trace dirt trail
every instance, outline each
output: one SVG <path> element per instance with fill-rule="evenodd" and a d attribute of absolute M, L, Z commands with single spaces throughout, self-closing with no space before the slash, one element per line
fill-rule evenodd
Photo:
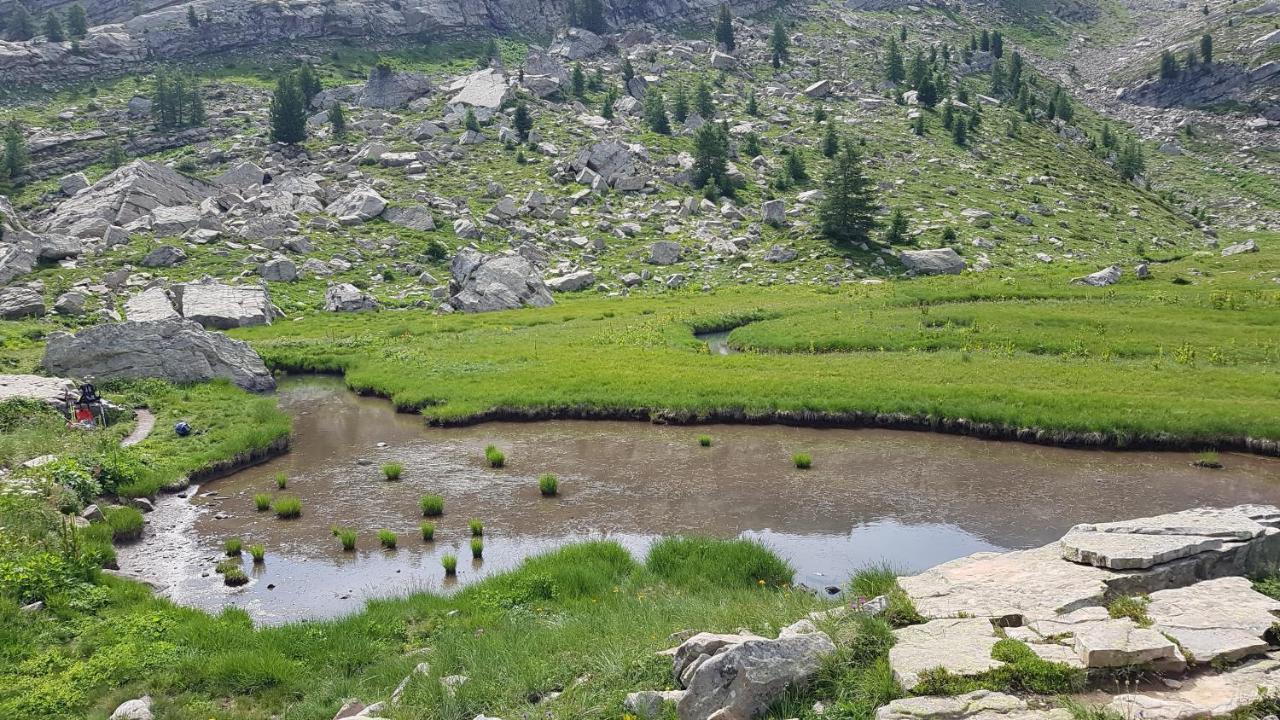
<path fill-rule="evenodd" d="M 137 409 L 136 414 L 137 425 L 134 430 L 120 442 L 122 447 L 128 447 L 139 443 L 148 438 L 154 428 L 156 419 L 153 413 L 144 409 Z"/>

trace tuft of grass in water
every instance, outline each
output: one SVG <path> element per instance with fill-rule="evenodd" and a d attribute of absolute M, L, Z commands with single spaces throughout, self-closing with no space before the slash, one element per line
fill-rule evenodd
<path fill-rule="evenodd" d="M 712 436 L 703 434 L 698 437 L 698 441 L 701 447 L 712 447 Z"/>
<path fill-rule="evenodd" d="M 419 505 L 424 517 L 437 517 L 443 515 L 444 501 L 443 496 L 437 495 L 426 495 L 421 498 Z"/>
<path fill-rule="evenodd" d="M 482 521 L 473 518 L 468 521 L 468 526 L 473 537 L 479 537 L 483 535 L 484 531 L 484 527 Z"/>
<path fill-rule="evenodd" d="M 1142 627 L 1148 627 L 1152 624 L 1152 620 L 1148 615 L 1146 610 L 1150 602 L 1149 597 L 1141 596 L 1122 596 L 1113 600 L 1107 607 L 1110 618 L 1129 618 Z"/>
<path fill-rule="evenodd" d="M 377 534 L 382 547 L 388 549 L 395 549 L 397 542 L 397 534 L 387 529 L 380 529 Z"/>
<path fill-rule="evenodd" d="M 113 541 L 129 541 L 138 539 L 142 535 L 145 521 L 141 512 L 137 508 L 120 506 L 103 509 L 104 520 L 111 529 L 111 533 Z"/>
<path fill-rule="evenodd" d="M 228 559 L 219 562 L 215 566 L 215 572 L 218 574 L 224 574 L 230 570 L 239 568 L 240 566 L 237 560 Z"/>
<path fill-rule="evenodd" d="M 456 555 L 452 554 L 446 554 L 441 557 L 441 562 L 447 576 L 451 576 L 456 575 L 457 559 Z"/>
<path fill-rule="evenodd" d="M 253 560 L 254 564 L 258 564 L 264 562 L 265 556 L 265 549 L 263 545 L 259 544 L 255 544 L 248 547 L 248 551 Z"/>
<path fill-rule="evenodd" d="M 255 494 L 253 499 L 257 511 L 262 512 L 270 511 L 272 499 L 270 495 L 263 493 Z"/>
<path fill-rule="evenodd" d="M 382 465 L 382 471 L 384 478 L 388 481 L 396 481 L 400 479 L 403 472 L 403 464 L 396 462 L 392 462 Z"/>
<path fill-rule="evenodd" d="M 667 537 L 656 542 L 650 550 L 646 562 L 648 569 L 668 582 L 691 587 L 736 587 L 763 586 L 776 587 L 790 585 L 794 575 L 794 569 L 761 543 L 746 539 L 724 541 L 699 537 Z"/>
<path fill-rule="evenodd" d="M 1198 454 L 1196 460 L 1193 464 L 1198 467 L 1210 469 L 1219 469 L 1223 468 L 1218 451 L 1206 451 Z"/>
<path fill-rule="evenodd" d="M 243 546 L 241 538 L 229 538 L 224 543 L 224 550 L 227 557 L 236 557 L 240 556 Z"/>
<path fill-rule="evenodd" d="M 494 445 L 488 445 L 485 450 L 485 457 L 491 468 L 502 468 L 505 464 L 505 454 Z"/>
<path fill-rule="evenodd" d="M 481 559 L 483 556 L 484 543 L 482 538 L 478 537 L 473 537 L 470 542 L 470 547 L 473 559 Z"/>
<path fill-rule="evenodd" d="M 282 490 L 287 489 L 288 481 L 287 475 L 283 472 L 277 472 L 274 477 L 275 484 L 278 490 Z"/>
<path fill-rule="evenodd" d="M 558 494 L 558 478 L 552 474 L 544 474 L 539 479 L 539 488 L 542 495 L 550 497 Z"/>
<path fill-rule="evenodd" d="M 346 528 L 338 528 L 335 533 L 341 543 L 343 550 L 347 552 L 355 551 L 356 546 L 357 534 L 355 530 Z"/>
<path fill-rule="evenodd" d="M 428 542 L 433 541 L 436 528 L 435 523 L 427 521 L 420 524 L 420 530 L 423 541 Z"/>
<path fill-rule="evenodd" d="M 798 469 L 809 469 L 812 464 L 812 459 L 810 455 L 806 453 L 797 453 L 792 456 L 793 465 Z"/>
<path fill-rule="evenodd" d="M 301 516 L 302 512 L 302 505 L 301 500 L 295 497 L 283 497 L 276 500 L 274 504 L 275 513 L 279 519 L 295 519 Z"/>
<path fill-rule="evenodd" d="M 243 585 L 249 583 L 249 578 L 240 567 L 227 568 L 223 575 L 223 580 L 225 585 L 234 587 Z"/>

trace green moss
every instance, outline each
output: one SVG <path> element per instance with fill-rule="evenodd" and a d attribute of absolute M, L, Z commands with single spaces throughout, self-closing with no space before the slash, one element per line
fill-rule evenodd
<path fill-rule="evenodd" d="M 1142 627 L 1149 627 L 1153 622 L 1146 611 L 1151 599 L 1145 596 L 1123 596 L 1115 599 L 1108 605 L 1108 612 L 1111 618 L 1129 618 Z"/>

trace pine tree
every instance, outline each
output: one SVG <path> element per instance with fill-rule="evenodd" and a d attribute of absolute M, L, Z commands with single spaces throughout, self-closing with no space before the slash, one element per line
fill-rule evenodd
<path fill-rule="evenodd" d="M 586 86 L 586 78 L 581 63 L 575 63 L 572 70 L 571 77 L 571 87 L 572 93 L 575 97 L 582 98 L 585 96 Z"/>
<path fill-rule="evenodd" d="M 923 137 L 926 132 L 924 117 L 922 113 L 916 116 L 913 125 L 913 131 L 915 135 Z"/>
<path fill-rule="evenodd" d="M 519 139 L 523 142 L 527 142 L 533 126 L 533 119 L 525 102 L 521 101 L 516 106 L 513 119 L 513 125 Z"/>
<path fill-rule="evenodd" d="M 907 29 L 905 25 L 901 25 L 899 29 L 899 41 L 905 42 L 907 38 Z"/>
<path fill-rule="evenodd" d="M 1141 146 L 1134 140 L 1130 139 L 1121 148 L 1117 155 L 1116 167 L 1122 178 L 1126 180 L 1132 180 L 1141 175 L 1145 170 L 1145 160 Z"/>
<path fill-rule="evenodd" d="M 891 216 L 889 225 L 885 233 L 884 238 L 885 243 L 891 245 L 903 244 L 909 241 L 907 234 L 909 228 L 907 218 L 900 208 L 894 210 Z"/>
<path fill-rule="evenodd" d="M 801 183 L 809 179 L 807 167 L 804 161 L 803 155 L 798 148 L 794 148 L 788 153 L 785 165 L 786 174 L 794 183 Z"/>
<path fill-rule="evenodd" d="M 979 42 L 979 49 L 985 52 L 990 50 L 990 36 L 987 29 L 982 29 Z"/>
<path fill-rule="evenodd" d="M 975 133 L 980 125 L 982 116 L 980 111 L 979 106 L 975 106 L 968 112 L 968 129 L 971 135 Z"/>
<path fill-rule="evenodd" d="M 4 151 L 3 156 L 3 164 L 0 164 L 0 176 L 12 182 L 16 182 L 19 177 L 23 175 L 27 168 L 28 156 L 25 140 L 21 128 L 17 122 L 11 122 L 5 130 L 3 140 Z"/>
<path fill-rule="evenodd" d="M 1178 65 L 1173 53 L 1166 49 L 1161 53 L 1159 74 L 1161 79 L 1171 79 L 1177 76 L 1178 70 Z"/>
<path fill-rule="evenodd" d="M 464 117 L 464 126 L 465 130 L 473 132 L 480 132 L 481 128 L 477 117 L 474 111 L 474 108 L 468 107 Z"/>
<path fill-rule="evenodd" d="M 579 26 L 598 34 L 608 32 L 608 26 L 604 19 L 604 8 L 601 0 L 581 0 L 578 14 Z"/>
<path fill-rule="evenodd" d="M 746 113 L 751 116 L 759 116 L 760 112 L 756 94 L 753 88 L 749 93 L 746 106 Z"/>
<path fill-rule="evenodd" d="M 1013 92 L 1017 92 L 1021 84 L 1021 75 L 1023 68 L 1023 59 L 1021 55 L 1015 51 L 1012 55 L 1009 65 L 1008 82 L 1008 86 Z"/>
<path fill-rule="evenodd" d="M 740 155 L 746 158 L 753 159 L 762 155 L 762 150 L 760 145 L 759 138 L 753 131 L 745 135 L 739 149 Z"/>
<path fill-rule="evenodd" d="M 36 34 L 34 21 L 29 11 L 23 2 L 14 2 L 8 25 L 9 36 L 16 41 L 24 41 L 31 40 Z"/>
<path fill-rule="evenodd" d="M 46 15 L 44 25 L 44 34 L 47 41 L 60 43 L 66 40 L 66 35 L 62 24 L 58 17 L 50 10 Z"/>
<path fill-rule="evenodd" d="M 193 5 L 188 5 L 187 12 L 187 21 L 190 27 L 195 28 L 199 26 L 200 22 Z"/>
<path fill-rule="evenodd" d="M 106 165 L 113 169 L 120 168 L 127 160 L 127 155 L 125 150 L 119 139 L 114 139 L 108 148 L 103 160 Z"/>
<path fill-rule="evenodd" d="M 1003 57 L 1003 39 L 1000 31 L 997 30 L 993 32 L 991 40 L 991 53 L 997 59 Z"/>
<path fill-rule="evenodd" d="M 205 107 L 202 95 L 198 81 L 192 79 L 189 91 L 189 102 L 185 119 L 186 125 L 194 127 L 204 125 L 207 119 Z"/>
<path fill-rule="evenodd" d="M 1202 60 L 1206 64 L 1212 64 L 1213 60 L 1213 40 L 1211 35 L 1207 33 L 1202 36 L 1200 43 L 1200 52 Z"/>
<path fill-rule="evenodd" d="M 932 109 L 938 103 L 938 92 L 932 79 L 926 77 L 917 89 L 917 100 L 920 105 L 926 108 Z"/>
<path fill-rule="evenodd" d="M 660 134 L 669 135 L 671 131 L 670 120 L 667 113 L 665 100 L 655 87 L 645 94 L 645 116 L 647 124 L 652 131 Z"/>
<path fill-rule="evenodd" d="M 909 73 L 912 88 L 918 90 L 922 84 L 930 75 L 929 67 L 922 51 L 917 51 L 912 60 Z"/>
<path fill-rule="evenodd" d="M 612 120 L 615 116 L 614 105 L 617 99 L 617 90 L 611 86 L 606 91 L 605 96 L 602 102 L 601 115 L 605 120 Z"/>
<path fill-rule="evenodd" d="M 978 48 L 978 43 L 977 36 L 971 33 L 970 41 L 968 46 L 971 51 L 976 51 Z"/>
<path fill-rule="evenodd" d="M 720 193 L 728 195 L 734 191 L 727 177 L 728 149 L 729 145 L 727 128 L 721 123 L 706 123 L 694 133 L 694 152 L 693 183 L 696 188 L 704 188 L 710 184 L 718 189 Z"/>
<path fill-rule="evenodd" d="M 852 144 L 846 143 L 832 164 L 824 180 L 824 198 L 819 210 L 822 232 L 833 241 L 847 243 L 866 241 L 876 224 L 873 213 L 875 208 L 871 182 L 863 174 L 861 160 Z"/>
<path fill-rule="evenodd" d="M 306 118 L 303 94 L 296 73 L 289 73 L 279 78 L 270 104 L 271 137 L 272 141 L 284 144 L 294 144 L 302 142 L 306 139 Z"/>
<path fill-rule="evenodd" d="M 826 125 L 822 146 L 822 153 L 825 157 L 832 158 L 839 153 L 839 140 L 833 123 L 828 122 Z"/>
<path fill-rule="evenodd" d="M 952 129 L 952 137 L 955 144 L 962 147 L 967 146 L 967 125 L 963 116 L 955 119 Z"/>
<path fill-rule="evenodd" d="M 727 52 L 732 53 L 735 49 L 736 45 L 731 13 L 727 2 L 720 5 L 718 17 L 715 28 L 715 39 L 720 45 L 724 46 Z"/>
<path fill-rule="evenodd" d="M 298 69 L 298 79 L 300 88 L 303 94 L 305 106 L 309 107 L 314 99 L 322 90 L 322 85 L 320 80 L 314 69 L 310 63 L 305 63 Z"/>
<path fill-rule="evenodd" d="M 789 50 L 790 42 L 785 27 L 780 19 L 774 23 L 770 40 L 771 56 L 771 61 L 774 68 L 780 68 L 783 64 L 789 60 Z"/>
<path fill-rule="evenodd" d="M 671 116 L 677 123 L 684 123 L 688 116 L 690 111 L 688 99 L 683 83 L 677 85 L 672 101 Z"/>
<path fill-rule="evenodd" d="M 708 119 L 712 118 L 715 114 L 715 107 L 710 90 L 705 80 L 700 79 L 695 89 L 695 106 L 698 112 L 703 118 Z"/>
<path fill-rule="evenodd" d="M 1057 89 L 1056 116 L 1065 122 L 1069 122 L 1073 119 L 1074 113 L 1074 108 L 1068 95 L 1059 87 Z"/>
<path fill-rule="evenodd" d="M 902 83 L 906 77 L 903 58 L 901 51 L 896 40 L 890 37 L 886 55 L 885 79 L 890 83 L 897 85 Z"/>
<path fill-rule="evenodd" d="M 629 83 L 635 76 L 635 70 L 629 57 L 625 57 L 623 61 L 622 70 L 622 78 L 625 83 Z"/>
<path fill-rule="evenodd" d="M 1101 132 L 1100 144 L 1105 148 L 1113 148 L 1117 142 L 1114 134 L 1111 130 L 1109 123 L 1104 122 Z"/>
<path fill-rule="evenodd" d="M 942 114 L 942 125 L 944 129 L 949 130 L 953 129 L 954 119 L 954 109 L 952 103 L 948 102 L 944 106 Z"/>
<path fill-rule="evenodd" d="M 76 39 L 83 38 L 88 34 L 88 22 L 86 13 L 84 7 L 79 2 L 75 2 L 67 11 L 66 23 L 69 36 Z"/>
<path fill-rule="evenodd" d="M 346 124 L 345 111 L 340 103 L 335 103 L 330 109 L 327 114 L 327 119 L 334 137 L 340 140 L 345 138 L 347 129 Z"/>
<path fill-rule="evenodd" d="M 1006 81 L 1002 63 L 998 59 L 992 64 L 991 79 L 991 93 L 993 97 L 1002 97 L 1006 91 Z"/>

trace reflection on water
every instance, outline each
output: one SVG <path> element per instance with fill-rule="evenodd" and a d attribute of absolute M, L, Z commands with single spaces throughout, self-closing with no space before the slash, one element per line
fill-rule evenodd
<path fill-rule="evenodd" d="M 301 378 L 283 382 L 280 402 L 296 416 L 292 453 L 200 488 L 190 499 L 168 498 L 153 515 L 146 540 L 121 552 L 121 566 L 169 586 L 173 599 L 211 610 L 237 604 L 265 623 L 357 611 L 363 599 L 442 586 L 441 554 L 458 554 L 460 583 L 518 564 L 524 557 L 576 540 L 607 537 L 641 554 L 656 536 L 684 533 L 760 539 L 796 566 L 798 580 L 817 588 L 840 583 L 859 567 L 883 562 L 910 572 L 974 552 L 1039 546 L 1055 539 L 1075 523 L 1143 516 L 1195 506 L 1277 501 L 1275 483 L 1280 463 L 1266 458 L 1227 454 L 1223 472 L 1195 469 L 1189 455 L 1069 450 L 922 433 L 879 430 L 827 430 L 766 426 L 673 427 L 621 422 L 497 423 L 462 429 L 427 429 L 419 416 L 395 413 L 389 402 L 352 395 L 334 378 Z M 268 560 L 249 587 L 226 589 L 210 574 L 224 539 L 235 536 L 267 547 Z M 285 522 L 254 510 L 253 494 L 276 493 L 273 478 L 278 471 L 289 475 L 289 490 L 304 502 L 303 518 Z M 447 505 L 432 544 L 420 541 L 418 498 L 441 493 Z M 467 519 L 475 517 L 485 521 L 485 560 L 476 567 L 469 561 Z M 360 535 L 357 553 L 343 553 L 330 528 L 353 527 Z M 506 451 L 507 467 L 496 471 L 485 466 L 483 448 L 492 442 Z M 561 479 L 561 496 L 541 498 L 536 478 L 549 471 Z M 379 550 L 375 534 L 384 527 L 401 534 L 397 551 Z M 398 483 L 381 480 L 380 464 L 403 462 L 405 475 Z M 814 468 L 801 472 L 790 465 L 793 452 L 811 453 Z M 695 438 L 704 432 L 716 439 L 712 448 L 701 448 Z"/>

